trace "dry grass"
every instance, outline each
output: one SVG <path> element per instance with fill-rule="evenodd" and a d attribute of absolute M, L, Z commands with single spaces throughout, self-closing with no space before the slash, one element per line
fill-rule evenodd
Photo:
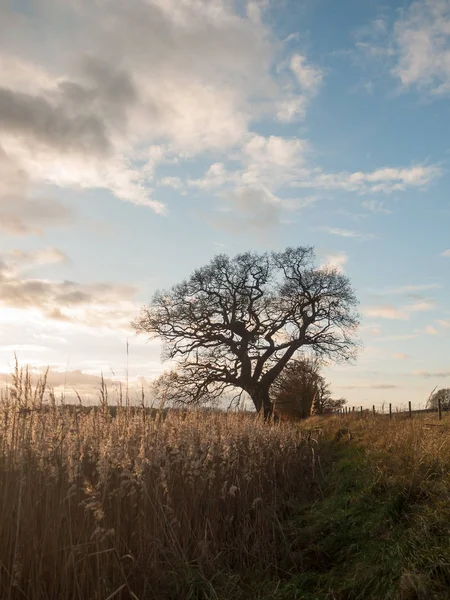
<path fill-rule="evenodd" d="M 0 412 L 0 598 L 20 599 L 193 598 L 240 597 L 240 580 L 264 574 L 276 579 L 294 566 L 288 543 L 284 538 L 280 515 L 293 498 L 308 498 L 315 488 L 316 442 L 304 440 L 294 425 L 272 427 L 243 414 L 168 413 L 165 417 L 120 404 L 112 418 L 104 389 L 98 409 L 60 406 L 42 381 L 33 388 L 27 371 L 16 371 L 13 389 L 1 399 Z"/>
<path fill-rule="evenodd" d="M 283 585 L 277 599 L 282 600 L 362 600 L 367 599 L 434 600 L 450 598 L 450 419 L 448 415 L 439 423 L 437 415 L 427 414 L 411 418 L 378 416 L 318 419 L 310 420 L 310 426 L 318 422 L 335 445 L 334 461 L 327 473 L 323 500 L 298 509 L 294 535 L 301 541 L 300 553 L 303 558 L 302 573 Z"/>
<path fill-rule="evenodd" d="M 306 423 L 270 426 L 248 415 L 193 412 L 152 413 L 120 403 L 113 414 L 104 388 L 97 408 L 65 406 L 58 403 L 43 381 L 33 387 L 27 372 L 16 370 L 13 387 L 0 403 L 0 599 L 198 599 L 330 600 L 446 598 L 450 583 L 450 417 L 441 420 L 430 414 L 414 418 L 352 415 L 345 417 L 310 418 Z"/>

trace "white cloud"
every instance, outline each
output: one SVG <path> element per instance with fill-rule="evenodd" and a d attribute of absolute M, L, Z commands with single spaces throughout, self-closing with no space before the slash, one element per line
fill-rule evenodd
<path fill-rule="evenodd" d="M 420 0 L 412 3 L 403 13 L 400 19 L 394 25 L 394 42 L 397 50 L 396 63 L 392 70 L 393 75 L 398 77 L 404 88 L 416 86 L 433 94 L 441 94 L 450 92 L 450 0 Z"/>
<path fill-rule="evenodd" d="M 375 214 L 390 214 L 392 211 L 385 206 L 385 203 L 374 199 L 364 200 L 361 204 L 362 207 L 371 212 Z"/>
<path fill-rule="evenodd" d="M 202 190 L 216 190 L 224 186 L 233 181 L 237 183 L 239 179 L 238 173 L 228 171 L 223 163 L 218 162 L 210 165 L 203 177 L 197 179 L 189 180 L 188 183 L 189 186 L 198 188 Z"/>
<path fill-rule="evenodd" d="M 428 335 L 438 335 L 438 332 L 435 327 L 429 325 L 425 327 L 424 332 L 425 333 Z"/>
<path fill-rule="evenodd" d="M 368 383 L 369 384 L 352 385 L 336 386 L 336 389 L 345 389 L 352 390 L 365 389 L 384 390 L 395 389 L 400 386 L 394 384 L 390 384 Z"/>
<path fill-rule="evenodd" d="M 296 54 L 292 56 L 290 63 L 290 67 L 294 74 L 302 91 L 303 91 L 311 95 L 315 95 L 322 84 L 323 74 L 321 70 L 308 64 L 305 56 Z"/>
<path fill-rule="evenodd" d="M 408 306 L 407 308 L 408 312 L 426 312 L 434 309 L 436 305 L 432 302 L 428 301 L 419 301 Z"/>
<path fill-rule="evenodd" d="M 65 205 L 51 198 L 32 194 L 32 187 L 28 173 L 21 168 L 17 164 L 0 146 L 0 229 L 10 234 L 21 235 L 32 233 L 42 233 L 44 228 L 68 225 L 73 217 L 72 210 Z"/>
<path fill-rule="evenodd" d="M 217 162 L 210 165 L 202 178 L 188 180 L 188 185 L 205 191 L 216 190 L 232 186 L 237 187 L 264 187 L 273 191 L 294 179 L 306 171 L 305 166 L 306 156 L 309 150 L 309 145 L 307 141 L 296 137 L 286 138 L 275 136 L 263 136 L 255 134 L 247 135 L 240 151 L 234 156 L 241 164 L 240 168 L 230 169 L 222 162 Z M 310 204 L 314 201 L 312 195 L 306 198 L 295 199 L 296 206 Z M 291 201 L 287 200 L 286 207 Z"/>
<path fill-rule="evenodd" d="M 137 310 L 137 305 L 134 299 L 138 290 L 133 286 L 109 283 L 96 283 L 84 284 L 66 280 L 58 281 L 26 277 L 24 273 L 28 267 L 59 262 L 67 259 L 66 255 L 55 248 L 31 253 L 14 253 L 0 261 L 0 323 L 5 320 L 20 321 L 20 315 L 35 315 L 38 321 L 53 320 L 92 327 L 130 330 L 130 322 Z"/>
<path fill-rule="evenodd" d="M 184 186 L 182 181 L 179 177 L 175 176 L 167 176 L 158 180 L 158 184 L 159 186 L 168 187 L 173 189 L 178 190 L 182 189 Z"/>
<path fill-rule="evenodd" d="M 295 83 L 299 90 L 295 90 L 292 84 L 286 86 L 284 98 L 278 102 L 276 115 L 278 120 L 282 122 L 291 122 L 305 117 L 307 108 L 310 102 L 317 94 L 321 86 L 324 75 L 322 70 L 308 63 L 307 58 L 303 55 L 293 54 L 288 64 L 288 68 L 294 77 Z"/>
<path fill-rule="evenodd" d="M 446 257 L 450 257 L 450 249 L 448 249 L 441 253 L 441 256 Z"/>
<path fill-rule="evenodd" d="M 123 3 L 118 0 L 111 0 L 107 6 L 85 3 L 58 5 L 58 10 L 53 11 L 53 0 L 36 5 L 38 17 L 49 22 L 58 31 L 59 19 L 69 22 L 75 9 L 77 30 L 70 31 L 71 63 L 62 53 L 53 69 L 34 62 L 34 56 L 47 57 L 47 63 L 53 63 L 47 51 L 58 37 L 50 35 L 40 39 L 25 14 L 15 37 L 4 36 L 0 42 L 0 121 L 3 132 L 2 144 L 9 161 L 25 174 L 31 185 L 45 183 L 63 187 L 106 188 L 119 199 L 148 206 L 160 213 L 164 211 L 163 204 L 152 197 L 148 183 L 154 167 L 152 147 L 168 143 L 174 153 L 194 155 L 209 150 L 222 152 L 241 143 L 248 134 L 250 120 L 257 115 L 259 108 L 252 98 L 258 96 L 270 104 L 276 102 L 281 92 L 270 70 L 275 47 L 269 32 L 255 14 L 264 10 L 264 3 L 254 3 L 249 10 L 253 19 L 242 16 L 227 0 L 165 1 L 155 0 L 139 3 Z M 14 57 L 14 52 L 21 35 L 28 41 L 21 46 L 29 56 Z M 9 230 L 26 228 L 11 217 Z M 13 17 L 5 7 L 1 16 Z M 141 160 L 133 160 L 138 150 Z"/>
<path fill-rule="evenodd" d="M 319 227 L 319 229 L 328 233 L 332 235 L 349 238 L 370 239 L 374 239 L 376 236 L 373 234 L 367 234 L 350 230 L 343 229 L 326 226 Z"/>
<path fill-rule="evenodd" d="M 243 147 L 243 153 L 250 163 L 256 165 L 262 169 L 277 167 L 282 167 L 288 169 L 294 169 L 304 163 L 305 155 L 309 147 L 307 141 L 297 138 L 285 138 L 273 135 L 266 137 L 253 133 Z"/>
<path fill-rule="evenodd" d="M 376 339 L 376 341 L 381 342 L 385 342 L 404 341 L 418 338 L 418 334 L 414 333 L 416 334 L 403 334 L 387 336 L 380 337 Z"/>
<path fill-rule="evenodd" d="M 279 121 L 285 123 L 291 122 L 297 119 L 301 119 L 305 118 L 308 101 L 306 97 L 301 95 L 297 96 L 292 95 L 279 101 L 277 105 L 276 116 Z"/>
<path fill-rule="evenodd" d="M 12 251 L 9 255 L 13 262 L 17 262 L 22 268 L 32 266 L 49 265 L 53 264 L 70 262 L 68 256 L 62 251 L 54 247 L 50 247 L 32 252 L 28 252 L 17 250 Z"/>
<path fill-rule="evenodd" d="M 146 185 L 148 178 L 146 172 L 133 167 L 124 156 L 102 157 L 91 156 L 87 154 L 82 154 L 61 153 L 52 148 L 38 148 L 31 146 L 18 144 L 16 140 L 10 140 L 5 146 L 11 159 L 17 163 L 31 181 L 65 187 L 84 189 L 107 189 L 119 199 L 137 204 L 151 207 L 159 214 L 165 213 L 165 207 L 161 202 L 151 199 L 151 190 Z"/>
<path fill-rule="evenodd" d="M 388 289 L 385 293 L 390 295 L 401 294 L 409 294 L 417 292 L 442 288 L 442 284 L 433 283 L 428 284 L 416 284 L 406 285 Z"/>
<path fill-rule="evenodd" d="M 423 187 L 441 175 L 441 169 L 437 166 L 416 165 L 409 168 L 398 168 L 386 167 L 370 172 L 355 172 L 325 173 L 318 169 L 311 172 L 307 178 L 301 181 L 295 181 L 292 185 L 296 187 L 306 187 L 341 190 L 357 192 L 362 194 L 379 192 L 388 193 L 395 191 L 403 191 L 410 187 Z"/>
<path fill-rule="evenodd" d="M 412 315 L 417 312 L 425 312 L 435 309 L 434 303 L 422 301 L 424 302 L 418 302 L 408 305 L 402 307 L 398 307 L 391 305 L 368 306 L 362 309 L 363 314 L 367 316 L 396 320 L 409 320 Z"/>
<path fill-rule="evenodd" d="M 355 44 L 359 53 L 372 61 L 378 61 L 384 72 L 388 71 L 399 83 L 402 90 L 406 91 L 413 88 L 432 96 L 442 95 L 450 93 L 450 0 L 415 0 L 399 12 L 399 16 L 392 28 L 388 28 L 386 22 L 378 20 L 372 22 L 370 27 L 360 29 L 357 33 L 359 41 Z M 381 21 L 384 27 L 378 26 Z"/>
<path fill-rule="evenodd" d="M 291 181 L 305 170 L 305 159 L 309 149 L 308 141 L 298 138 L 284 138 L 277 136 L 264 137 L 260 135 L 252 134 L 242 148 L 242 159 L 246 167 L 239 175 L 245 184 L 256 184 L 262 182 L 272 188 L 282 185 Z"/>
<path fill-rule="evenodd" d="M 406 320 L 410 317 L 403 309 L 395 307 L 392 305 L 382 305 L 380 306 L 371 306 L 364 308 L 362 312 L 367 316 L 379 318 L 390 319 L 395 319 Z"/>
<path fill-rule="evenodd" d="M 324 267 L 329 267 L 337 269 L 340 272 L 344 272 L 346 263 L 348 262 L 348 255 L 344 252 L 337 253 L 331 254 L 326 255 L 324 261 L 321 266 Z"/>
<path fill-rule="evenodd" d="M 0 73 L 2 73 L 2 83 L 11 90 L 16 90 L 28 94 L 35 94 L 46 89 L 56 88 L 62 80 L 53 75 L 41 65 L 37 64 L 32 60 L 25 59 L 6 53 L 0 53 Z"/>

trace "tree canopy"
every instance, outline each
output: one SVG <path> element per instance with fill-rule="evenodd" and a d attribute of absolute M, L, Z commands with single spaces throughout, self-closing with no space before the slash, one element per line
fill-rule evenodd
<path fill-rule="evenodd" d="M 311 415 L 312 408 L 320 389 L 325 386 L 325 382 L 319 371 L 319 361 L 314 358 L 302 357 L 290 361 L 274 382 L 271 389 L 271 396 L 275 410 L 281 415 L 285 415 L 292 418 L 305 418 Z"/>
<path fill-rule="evenodd" d="M 301 350 L 310 349 L 315 355 L 336 360 L 349 360 L 354 356 L 357 346 L 354 336 L 358 324 L 357 301 L 348 277 L 331 267 L 317 268 L 314 263 L 314 253 L 311 247 L 290 247 L 281 252 L 244 253 L 231 258 L 223 254 L 215 257 L 205 266 L 194 271 L 187 279 L 167 290 L 156 291 L 150 305 L 143 307 L 133 324 L 137 332 L 160 338 L 164 341 L 163 358 L 176 362 L 176 371 L 172 373 L 168 399 L 188 403 L 199 403 L 216 399 L 231 388 L 249 394 L 257 411 L 263 411 L 266 416 L 272 412 L 271 386 L 292 358 Z"/>
<path fill-rule="evenodd" d="M 428 407 L 431 408 L 437 409 L 439 400 L 441 401 L 441 407 L 445 410 L 450 409 L 450 388 L 443 388 L 438 390 L 432 394 L 428 401 Z"/>
<path fill-rule="evenodd" d="M 291 418 L 305 418 L 313 414 L 319 415 L 329 413 L 341 408 L 346 404 L 346 400 L 342 398 L 336 399 L 332 398 L 330 387 L 321 371 L 322 363 L 315 357 L 308 357 L 304 356 L 299 359 L 292 359 L 275 381 L 271 389 L 271 397 L 276 411 L 281 415 L 285 415 Z"/>

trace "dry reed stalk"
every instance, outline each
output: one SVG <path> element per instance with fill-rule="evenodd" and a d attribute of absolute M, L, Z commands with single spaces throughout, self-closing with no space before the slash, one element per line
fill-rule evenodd
<path fill-rule="evenodd" d="M 305 441 L 294 424 L 270 427 L 249 415 L 170 411 L 165 415 L 146 411 L 144 396 L 139 408 L 120 401 L 112 418 L 106 385 L 102 382 L 99 407 L 72 406 L 59 402 L 41 379 L 33 388 L 29 371 L 16 368 L 12 386 L 1 399 L 0 420 L 0 597 L 13 600 L 21 598 L 80 598 L 159 597 L 184 598 L 192 586 L 204 586 L 214 598 L 214 578 L 223 572 L 261 572 L 291 568 L 290 545 L 283 535 L 277 513 L 293 499 L 306 498 L 313 487 L 313 463 L 317 455 L 317 441 Z"/>

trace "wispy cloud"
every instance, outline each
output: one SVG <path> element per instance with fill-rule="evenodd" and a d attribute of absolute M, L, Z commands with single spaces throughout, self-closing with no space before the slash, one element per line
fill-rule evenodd
<path fill-rule="evenodd" d="M 336 389 L 345 389 L 352 390 L 365 389 L 384 390 L 395 389 L 400 386 L 393 384 L 378 384 L 373 384 L 350 385 L 342 386 L 336 386 Z"/>
<path fill-rule="evenodd" d="M 412 315 L 417 312 L 426 312 L 434 309 L 435 305 L 433 303 L 424 301 L 422 302 L 417 302 L 406 306 L 398 307 L 391 305 L 368 306 L 363 308 L 362 311 L 366 316 L 375 317 L 386 319 L 399 320 L 409 320 Z"/>
<path fill-rule="evenodd" d="M 348 238 L 356 238 L 365 240 L 374 239 L 377 237 L 373 234 L 369 233 L 363 233 L 352 230 L 331 227 L 329 226 L 323 226 L 319 228 L 319 229 L 328 233 L 332 235 Z"/>
<path fill-rule="evenodd" d="M 392 74 L 398 78 L 404 88 L 415 86 L 432 94 L 442 94 L 450 92 L 450 67 L 448 46 L 450 39 L 450 5 L 448 0 L 419 0 L 414 2 L 404 11 L 394 27 L 393 39 L 396 50 L 396 63 L 392 69 Z"/>
<path fill-rule="evenodd" d="M 310 101 L 316 96 L 322 84 L 324 74 L 322 70 L 308 62 L 306 56 L 298 54 L 293 54 L 288 62 L 288 67 L 287 71 L 290 71 L 296 85 L 291 81 L 286 85 L 284 98 L 278 102 L 277 106 L 276 115 L 277 119 L 282 122 L 290 122 L 304 118 Z"/>
<path fill-rule="evenodd" d="M 234 156 L 239 165 L 230 167 L 222 162 L 216 162 L 211 164 L 202 177 L 188 180 L 187 186 L 205 191 L 217 191 L 235 186 L 248 186 L 263 185 L 273 190 L 289 183 L 305 170 L 305 163 L 310 147 L 307 141 L 297 137 L 264 136 L 251 133 L 246 136 L 239 151 Z"/>
<path fill-rule="evenodd" d="M 425 371 L 417 370 L 419 371 L 414 371 L 413 374 L 420 377 L 428 379 L 433 378 L 439 379 L 440 378 L 446 378 L 450 377 L 450 371 Z"/>
<path fill-rule="evenodd" d="M 409 294 L 418 292 L 438 289 L 442 289 L 442 285 L 437 283 L 431 283 L 427 284 L 417 284 L 405 285 L 393 288 L 387 289 L 384 293 L 388 295 L 405 294 Z"/>
<path fill-rule="evenodd" d="M 448 249 L 444 251 L 441 254 L 441 256 L 446 257 L 450 257 L 450 249 Z"/>
<path fill-rule="evenodd" d="M 318 169 L 311 172 L 308 177 L 300 181 L 295 181 L 292 185 L 296 187 L 307 187 L 349 191 L 356 192 L 362 194 L 379 192 L 384 193 L 390 193 L 396 191 L 404 191 L 411 187 L 424 187 L 441 175 L 441 168 L 436 165 L 425 166 L 420 164 L 407 168 L 397 168 L 389 167 L 381 168 L 371 172 L 364 172 L 360 171 L 352 173 L 347 172 L 333 173 L 325 173 Z"/>
<path fill-rule="evenodd" d="M 378 64 L 384 75 L 388 74 L 397 80 L 401 91 L 415 89 L 429 97 L 442 95 L 450 93 L 450 64 L 449 60 L 450 22 L 449 0 L 416 0 L 399 10 L 397 19 L 391 27 L 384 19 L 376 19 L 368 26 L 361 28 L 357 31 L 356 54 L 364 59 Z"/>
<path fill-rule="evenodd" d="M 13 250 L 9 255 L 9 259 L 23 267 L 27 267 L 47 265 L 62 263 L 69 263 L 70 260 L 66 253 L 59 249 L 54 247 L 46 248 L 34 252 L 18 250 Z"/>
<path fill-rule="evenodd" d="M 368 200 L 364 200 L 361 204 L 361 206 L 370 212 L 376 214 L 389 214 L 392 212 L 391 209 L 387 208 L 384 202 L 373 199 Z"/>
<path fill-rule="evenodd" d="M 375 339 L 375 341 L 380 342 L 390 342 L 403 341 L 415 339 L 419 336 L 416 332 L 411 334 L 402 334 L 386 336 L 382 336 Z"/>
<path fill-rule="evenodd" d="M 182 189 L 184 186 L 182 181 L 180 177 L 174 176 L 167 176 L 158 180 L 158 184 L 159 186 L 168 187 L 177 190 Z"/>

